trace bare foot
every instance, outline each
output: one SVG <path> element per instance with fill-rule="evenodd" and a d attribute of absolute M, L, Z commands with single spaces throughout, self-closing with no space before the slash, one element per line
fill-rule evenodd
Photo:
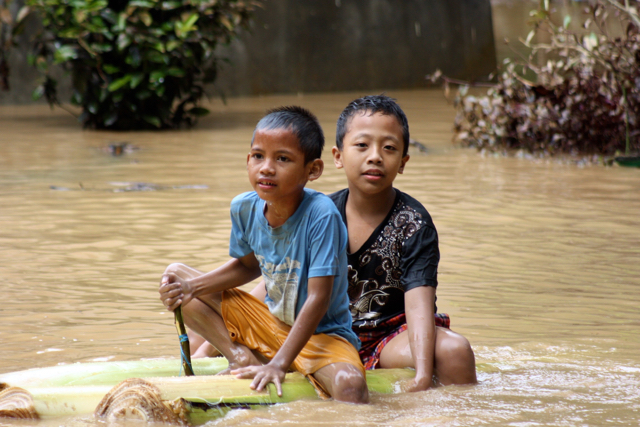
<path fill-rule="evenodd" d="M 263 365 L 262 361 L 257 358 L 252 351 L 245 347 L 235 352 L 234 360 L 229 359 L 229 366 L 225 369 L 217 374 L 215 375 L 230 375 L 230 371 L 240 368 L 250 366 L 259 366 Z"/>

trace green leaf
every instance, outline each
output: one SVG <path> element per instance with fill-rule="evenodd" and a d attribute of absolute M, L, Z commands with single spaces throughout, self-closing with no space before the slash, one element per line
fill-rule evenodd
<path fill-rule="evenodd" d="M 139 50 L 134 46 L 129 50 L 129 54 L 125 59 L 125 63 L 129 64 L 130 65 L 134 68 L 138 68 L 141 64 L 142 58 L 141 58 Z"/>
<path fill-rule="evenodd" d="M 104 64 L 102 67 L 103 70 L 108 74 L 114 74 L 119 72 L 120 70 L 120 68 L 116 66 L 109 64 Z"/>
<path fill-rule="evenodd" d="M 153 48 L 162 53 L 165 53 L 165 47 L 163 43 L 159 42 L 153 44 Z"/>
<path fill-rule="evenodd" d="M 133 89 L 134 89 L 141 83 L 144 78 L 144 74 L 142 73 L 135 73 L 137 74 L 133 74 L 130 83 L 130 88 Z"/>
<path fill-rule="evenodd" d="M 196 13 L 192 13 L 185 21 L 183 18 L 183 21 L 186 27 L 193 27 L 193 26 L 197 21 L 199 19 L 199 15 Z"/>
<path fill-rule="evenodd" d="M 109 94 L 110 93 L 107 88 L 100 88 L 99 90 L 98 99 L 100 103 L 103 103 L 105 101 Z"/>
<path fill-rule="evenodd" d="M 188 33 L 198 28 L 194 26 L 199 17 L 197 13 L 194 13 L 190 15 L 184 15 L 182 21 L 176 22 L 175 27 L 175 31 L 176 35 L 180 38 L 185 38 L 188 34 Z"/>
<path fill-rule="evenodd" d="M 161 4 L 161 8 L 165 10 L 170 10 L 175 9 L 181 6 L 182 6 L 182 2 L 176 1 L 163 1 Z"/>
<path fill-rule="evenodd" d="M 162 124 L 160 119 L 157 117 L 156 116 L 144 115 L 143 118 L 146 122 L 156 127 L 156 128 L 160 128 Z"/>
<path fill-rule="evenodd" d="M 91 50 L 97 53 L 110 52 L 112 49 L 112 45 L 107 43 L 92 43 L 90 46 Z"/>
<path fill-rule="evenodd" d="M 76 20 L 78 23 L 82 23 L 85 21 L 86 17 L 86 11 L 81 9 L 76 9 L 74 12 L 74 16 Z"/>
<path fill-rule="evenodd" d="M 73 27 L 75 28 L 64 28 L 60 30 L 58 34 L 60 38 L 64 38 L 73 39 L 80 37 L 81 31 L 81 29 L 77 27 Z"/>
<path fill-rule="evenodd" d="M 135 93 L 136 98 L 137 98 L 140 100 L 144 100 L 149 98 L 152 94 L 152 92 L 146 89 L 142 89 L 144 90 L 139 90 L 136 92 Z"/>
<path fill-rule="evenodd" d="M 77 58 L 77 53 L 75 48 L 69 45 L 64 45 L 57 48 L 54 53 L 54 63 L 58 64 L 69 61 L 69 60 Z"/>
<path fill-rule="evenodd" d="M 113 92 L 119 89 L 130 82 L 133 76 L 129 74 L 125 75 L 125 76 L 114 81 L 108 86 L 108 91 Z"/>
<path fill-rule="evenodd" d="M 45 90 L 43 85 L 39 85 L 41 86 L 36 87 L 32 94 L 32 99 L 35 100 L 39 100 L 44 94 Z"/>
<path fill-rule="evenodd" d="M 104 119 L 104 125 L 108 127 L 112 126 L 117 120 L 118 119 L 118 115 L 116 111 L 110 111 Z"/>
<path fill-rule="evenodd" d="M 175 40 L 171 40 L 166 43 L 166 51 L 169 52 L 173 51 L 174 50 L 181 45 L 181 42 Z"/>
<path fill-rule="evenodd" d="M 117 43 L 118 50 L 122 51 L 123 50 L 127 48 L 131 43 L 131 38 L 127 35 L 128 34 L 122 33 L 118 36 L 116 44 Z"/>
<path fill-rule="evenodd" d="M 82 105 L 82 102 L 83 98 L 79 91 L 74 91 L 71 98 L 71 103 L 74 105 L 78 106 Z"/>
<path fill-rule="evenodd" d="M 210 112 L 208 109 L 200 107 L 194 107 L 187 111 L 188 113 L 196 116 L 199 117 L 209 114 Z"/>
<path fill-rule="evenodd" d="M 113 10 L 109 9 L 104 9 L 100 11 L 100 15 L 105 19 L 111 23 L 112 25 L 117 23 L 118 21 L 118 16 Z"/>
<path fill-rule="evenodd" d="M 155 6 L 155 2 L 142 0 L 133 0 L 135 1 L 130 1 L 128 5 L 132 7 L 150 8 L 154 8 Z"/>
<path fill-rule="evenodd" d="M 155 70 L 157 71 L 153 71 L 150 75 L 150 79 L 149 80 L 154 83 L 156 82 L 163 83 L 165 75 L 166 75 L 164 71 L 160 70 Z"/>
<path fill-rule="evenodd" d="M 176 67 L 172 67 L 167 70 L 167 74 L 176 77 L 182 77 L 185 75 L 185 71 L 182 69 Z"/>
<path fill-rule="evenodd" d="M 168 64 L 169 62 L 169 56 L 160 52 L 156 50 L 149 50 L 151 51 L 147 51 L 145 56 L 147 60 L 148 60 L 155 63 L 164 64 Z"/>
<path fill-rule="evenodd" d="M 87 110 L 92 114 L 94 115 L 98 113 L 99 107 L 98 103 L 94 101 L 90 102 L 89 102 L 87 106 Z"/>
<path fill-rule="evenodd" d="M 143 12 L 139 14 L 140 21 L 141 20 L 148 28 L 153 22 L 151 16 L 148 12 Z"/>
<path fill-rule="evenodd" d="M 126 26 L 126 21 L 127 17 L 125 13 L 120 13 L 118 16 L 117 24 L 113 28 L 114 31 L 121 32 L 125 30 Z"/>
<path fill-rule="evenodd" d="M 569 15 L 567 15 L 564 17 L 563 26 L 565 29 L 568 28 L 568 27 L 571 22 L 571 16 Z"/>

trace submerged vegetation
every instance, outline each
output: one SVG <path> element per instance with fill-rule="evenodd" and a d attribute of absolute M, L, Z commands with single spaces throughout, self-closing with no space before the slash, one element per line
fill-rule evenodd
<path fill-rule="evenodd" d="M 43 30 L 37 37 L 34 53 L 30 60 L 44 76 L 34 95 L 35 99 L 44 96 L 52 106 L 59 104 L 56 88 L 57 83 L 50 72 L 52 65 L 60 64 L 71 72 L 73 88 L 72 103 L 82 108 L 80 119 L 85 127 L 101 129 L 164 129 L 194 124 L 198 117 L 209 112 L 198 104 L 205 94 L 204 85 L 215 81 L 220 59 L 214 51 L 219 44 L 227 44 L 236 36 L 241 28 L 246 28 L 256 5 L 256 1 L 222 0 L 27 0 L 27 4 L 42 17 Z"/>
<path fill-rule="evenodd" d="M 460 83 L 454 102 L 457 112 L 455 122 L 456 140 L 463 145 L 493 152 L 518 152 L 542 156 L 561 154 L 607 161 L 614 156 L 640 150 L 640 20 L 638 16 L 639 0 L 594 0 L 584 6 L 585 19 L 578 31 L 570 30 L 571 19 L 567 16 L 561 24 L 555 23 L 550 12 L 548 0 L 543 0 L 539 9 L 531 13 L 532 30 L 522 42 L 531 49 L 530 56 L 516 60 L 507 59 L 497 74 L 497 83 L 491 85 L 485 95 L 476 96 L 469 89 L 471 84 L 454 80 L 442 75 L 439 71 L 428 77 L 433 82 L 443 80 L 447 94 L 451 83 Z M 533 39 L 545 41 L 533 43 Z"/>

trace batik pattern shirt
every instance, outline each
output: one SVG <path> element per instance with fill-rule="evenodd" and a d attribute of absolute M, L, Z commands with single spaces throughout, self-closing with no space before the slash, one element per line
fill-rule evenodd
<path fill-rule="evenodd" d="M 437 287 L 437 270 L 439 259 L 438 239 L 437 232 L 429 214 L 422 204 L 405 193 L 396 190 L 396 198 L 392 208 L 387 216 L 362 246 L 353 253 L 348 253 L 348 274 L 349 284 L 348 291 L 354 330 L 358 331 L 375 329 L 381 324 L 386 325 L 385 321 L 394 318 L 405 311 L 404 297 L 406 292 L 420 286 L 430 286 Z M 346 203 L 348 196 L 348 189 L 330 195 L 346 224 Z"/>

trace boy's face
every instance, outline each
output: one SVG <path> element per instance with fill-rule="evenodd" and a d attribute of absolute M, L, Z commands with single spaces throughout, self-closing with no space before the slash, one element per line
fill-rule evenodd
<path fill-rule="evenodd" d="M 334 158 L 334 162 L 338 168 L 344 168 L 350 189 L 357 190 L 367 194 L 376 194 L 391 187 L 398 173 L 402 173 L 405 165 L 409 159 L 409 155 L 403 156 L 403 134 L 401 125 L 393 115 L 385 115 L 381 113 L 370 114 L 370 112 L 358 112 L 350 120 L 347 125 L 347 131 L 344 137 L 342 151 L 335 146 L 332 151 Z"/>
<path fill-rule="evenodd" d="M 247 167 L 250 183 L 261 199 L 271 202 L 280 202 L 297 201 L 300 196 L 307 181 L 316 179 L 321 175 L 323 168 L 322 160 L 317 159 L 305 164 L 305 156 L 300 147 L 298 137 L 287 129 L 256 130 L 251 148 L 247 158 Z"/>

